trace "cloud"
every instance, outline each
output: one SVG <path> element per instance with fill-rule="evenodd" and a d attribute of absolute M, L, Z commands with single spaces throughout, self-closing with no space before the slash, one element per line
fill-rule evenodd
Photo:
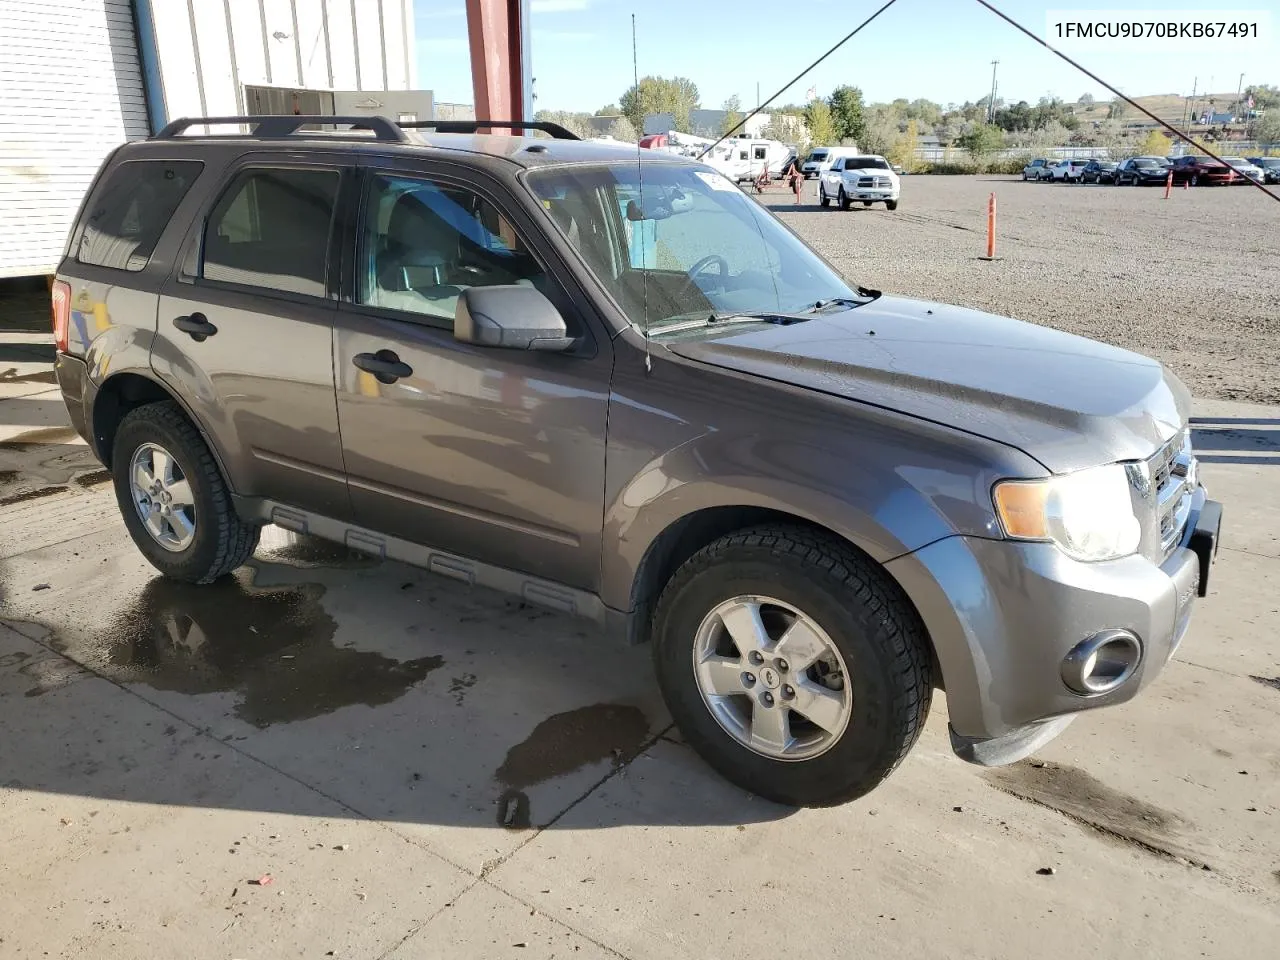
<path fill-rule="evenodd" d="M 535 40 L 566 42 L 588 42 L 596 39 L 596 35 L 590 32 L 543 30 L 534 29 L 533 36 Z"/>
<path fill-rule="evenodd" d="M 450 53 L 463 51 L 467 49 L 467 42 L 464 38 L 456 37 L 446 37 L 442 38 L 419 38 L 416 43 L 420 52 L 437 53 Z"/>
<path fill-rule="evenodd" d="M 582 11 L 588 8 L 591 0 L 531 0 L 531 11 L 536 14 Z"/>

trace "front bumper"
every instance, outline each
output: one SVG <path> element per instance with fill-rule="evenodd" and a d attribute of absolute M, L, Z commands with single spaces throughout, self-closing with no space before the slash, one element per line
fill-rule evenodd
<path fill-rule="evenodd" d="M 957 536 L 938 541 L 886 565 L 917 606 L 934 644 L 945 688 L 954 750 L 967 760 L 985 764 L 1006 763 L 1021 759 L 1062 730 L 1073 714 L 1130 700 L 1159 674 L 1185 635 L 1196 596 L 1202 595 L 1217 544 L 1222 508 L 1197 489 L 1183 540 L 1159 566 L 1138 555 L 1102 563 L 1083 563 L 1071 559 L 1051 544 Z M 1062 664 L 1077 644 L 1106 630 L 1124 630 L 1137 638 L 1142 656 L 1129 678 L 1106 694 L 1082 695 L 1072 691 L 1063 681 Z"/>
<path fill-rule="evenodd" d="M 845 181 L 843 185 L 846 196 L 853 200 L 868 200 L 880 202 L 899 199 L 900 189 L 888 188 L 860 188 Z"/>

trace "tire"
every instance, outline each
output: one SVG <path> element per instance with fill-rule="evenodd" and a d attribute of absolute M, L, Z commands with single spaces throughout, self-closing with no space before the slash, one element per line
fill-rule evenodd
<path fill-rule="evenodd" d="M 779 803 L 797 806 L 822 806 L 842 803 L 870 792 L 894 770 L 914 745 L 928 714 L 932 693 L 930 649 L 920 619 L 895 582 L 871 560 L 830 537 L 798 527 L 767 525 L 730 534 L 703 548 L 680 567 L 663 589 L 653 620 L 655 667 L 666 704 L 691 747 L 725 778 L 751 793 Z M 818 630 L 818 648 L 827 652 L 811 667 L 797 673 L 776 660 L 757 662 L 739 650 L 714 612 L 756 598 L 768 598 L 765 608 L 774 641 L 786 627 L 787 616 L 801 615 Z M 730 664 L 720 677 L 744 686 L 714 700 L 754 721 L 758 702 L 764 730 L 768 719 L 785 715 L 784 735 L 798 753 L 779 759 L 746 744 L 718 716 L 700 687 L 695 660 L 707 637 L 720 638 L 707 659 Z M 837 732 L 826 731 L 784 705 L 820 701 L 844 718 Z M 736 674 L 739 664 L 720 654 L 724 643 L 742 664 L 759 673 Z M 746 692 L 748 677 L 759 696 Z"/>
<path fill-rule="evenodd" d="M 897 200 L 886 200 L 886 206 L 887 210 L 891 211 L 895 211 L 898 207 L 899 201 Z"/>
<path fill-rule="evenodd" d="M 1028 179 L 1028 175 L 1025 171 L 1023 171 L 1022 175 L 1022 179 L 1025 183 Z"/>
<path fill-rule="evenodd" d="M 864 200 L 863 202 L 862 200 L 863 205 L 868 208 L 872 206 L 873 201 L 868 200 Z"/>
<path fill-rule="evenodd" d="M 842 210 L 847 211 L 851 208 L 852 204 L 842 187 L 838 190 L 837 202 Z"/>
<path fill-rule="evenodd" d="M 821 182 L 819 184 L 819 203 L 821 207 L 828 208 L 830 204 L 830 200 L 826 195 Z"/>
<path fill-rule="evenodd" d="M 1198 174 L 1193 174 L 1190 179 L 1190 185 L 1194 187 L 1199 185 L 1199 178 Z"/>
<path fill-rule="evenodd" d="M 261 526 L 244 522 L 236 514 L 229 491 L 212 453 L 194 426 L 175 403 L 168 401 L 144 405 L 127 414 L 116 432 L 112 455 L 112 470 L 118 506 L 133 541 L 149 562 L 167 578 L 189 583 L 209 584 L 242 565 L 257 547 Z M 151 454 L 150 464 L 155 474 L 157 449 L 176 463 L 174 492 L 185 479 L 187 494 L 171 493 L 170 510 L 177 517 L 180 502 L 190 501 L 190 509 L 180 511 L 193 523 L 188 543 L 183 543 L 178 531 L 185 525 L 181 519 L 166 527 L 174 532 L 173 542 L 166 546 L 147 527 L 134 500 L 134 457 Z"/>

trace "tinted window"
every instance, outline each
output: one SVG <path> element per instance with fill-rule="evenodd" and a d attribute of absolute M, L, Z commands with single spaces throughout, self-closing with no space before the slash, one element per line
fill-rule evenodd
<path fill-rule="evenodd" d="M 222 196 L 209 218 L 204 235 L 202 274 L 203 278 L 316 296 L 326 295 L 326 266 L 334 204 L 340 177 L 336 171 L 320 170 L 257 169 L 240 176 Z"/>
<path fill-rule="evenodd" d="M 887 162 L 882 159 L 874 157 L 857 157 L 855 158 L 850 158 L 847 164 L 847 168 L 852 169 L 889 169 Z"/>
<path fill-rule="evenodd" d="M 459 296 L 467 287 L 514 284 L 530 284 L 552 297 L 549 278 L 507 218 L 487 200 L 463 188 L 416 179 L 376 175 L 365 205 L 362 230 L 359 302 L 434 317 L 451 326 Z"/>
<path fill-rule="evenodd" d="M 139 271 L 145 268 L 162 233 L 176 208 L 204 166 L 200 161 L 156 161 L 127 161 L 111 171 L 97 190 L 88 211 L 76 254 L 80 263 L 134 271 Z"/>

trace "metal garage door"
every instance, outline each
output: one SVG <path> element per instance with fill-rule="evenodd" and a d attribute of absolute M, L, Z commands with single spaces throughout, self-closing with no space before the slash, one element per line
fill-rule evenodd
<path fill-rule="evenodd" d="M 0 277 L 44 274 L 54 271 L 77 207 L 102 159 L 123 140 L 147 137 L 149 130 L 130 0 L 0 0 Z"/>

